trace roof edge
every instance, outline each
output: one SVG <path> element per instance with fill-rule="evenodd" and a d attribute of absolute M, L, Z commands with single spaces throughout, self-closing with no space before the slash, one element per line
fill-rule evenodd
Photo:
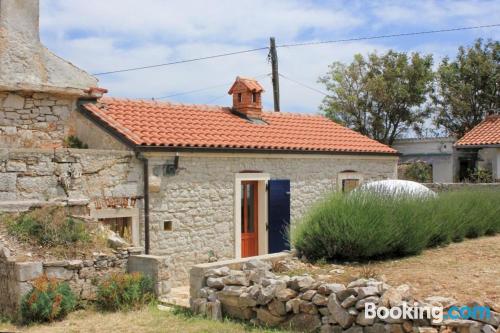
<path fill-rule="evenodd" d="M 457 143 L 453 146 L 458 149 L 475 148 L 500 148 L 500 143 L 490 144 L 459 144 Z"/>
<path fill-rule="evenodd" d="M 131 149 L 136 151 L 137 144 L 136 144 L 105 121 L 94 114 L 85 107 L 85 104 L 90 103 L 95 103 L 97 99 L 87 98 L 80 98 L 77 103 L 77 111 L 107 133 Z"/>
<path fill-rule="evenodd" d="M 401 153 L 397 152 L 392 153 L 390 152 L 383 152 L 339 151 L 304 150 L 276 149 L 243 148 L 222 148 L 200 147 L 184 147 L 162 146 L 153 146 L 135 145 L 136 150 L 142 152 L 191 152 L 234 153 L 254 153 L 289 154 L 310 154 L 333 155 L 346 155 L 389 156 L 398 157 L 402 155 Z"/>

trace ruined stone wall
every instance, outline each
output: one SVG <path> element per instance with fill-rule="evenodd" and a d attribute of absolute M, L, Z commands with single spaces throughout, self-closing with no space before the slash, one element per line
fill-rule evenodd
<path fill-rule="evenodd" d="M 115 251 L 115 254 L 108 254 L 98 253 L 94 254 L 94 258 L 89 260 L 78 260 L 42 261 L 32 262 L 20 261 L 15 257 L 11 257 L 5 252 L 6 248 L 0 248 L 0 293 L 0 314 L 12 317 L 16 317 L 22 297 L 32 289 L 32 282 L 37 278 L 45 274 L 47 277 L 68 282 L 73 291 L 78 298 L 85 301 L 92 301 L 96 299 L 97 283 L 102 277 L 115 272 L 127 272 L 127 260 L 130 254 L 139 254 L 143 248 L 133 248 Z"/>
<path fill-rule="evenodd" d="M 269 174 L 272 179 L 291 179 L 291 205 L 292 225 L 298 221 L 312 204 L 318 201 L 326 194 L 337 189 L 337 178 L 339 173 L 346 170 L 353 170 L 361 173 L 365 181 L 391 178 L 395 178 L 396 159 L 391 158 L 348 156 L 323 156 L 314 158 L 309 156 L 270 157 L 254 156 L 217 157 L 195 156 L 180 156 L 178 173 L 173 176 L 166 176 L 156 179 L 158 191 L 150 194 L 151 206 L 151 253 L 171 256 L 173 280 L 181 284 L 187 281 L 189 268 L 194 264 L 206 262 L 214 255 L 219 259 L 234 258 L 235 254 L 234 229 L 234 196 L 235 174 L 245 170 L 257 170 Z M 165 231 L 161 226 L 161 221 L 173 221 L 173 231 Z M 160 165 L 166 161 L 150 160 L 153 170 L 155 164 Z"/>
<path fill-rule="evenodd" d="M 112 273 L 138 272 L 151 277 L 154 283 L 156 296 L 160 297 L 170 292 L 169 258 L 141 254 L 143 250 L 140 246 L 116 250 L 111 254 L 95 253 L 92 259 L 86 260 L 68 260 L 27 262 L 9 255 L 8 249 L 0 246 L 0 314 L 13 318 L 17 316 L 22 297 L 32 289 L 32 284 L 35 279 L 43 275 L 61 281 L 67 282 L 78 299 L 82 301 L 96 301 L 97 284 Z"/>
<path fill-rule="evenodd" d="M 42 93 L 38 93 L 20 92 L 16 93 L 8 92 L 0 92 L 0 148 L 36 148 L 61 147 L 63 143 L 64 138 L 71 134 L 69 123 L 71 112 L 76 109 L 76 98 L 65 96 Z"/>
<path fill-rule="evenodd" d="M 87 206 L 92 205 L 95 200 L 110 198 L 134 198 L 142 196 L 142 165 L 131 152 L 89 150 L 81 149 L 59 149 L 53 150 L 31 149 L 0 149 L 0 210 L 14 210 L 18 207 L 42 205 L 49 203 L 65 203 L 69 205 L 75 204 Z"/>

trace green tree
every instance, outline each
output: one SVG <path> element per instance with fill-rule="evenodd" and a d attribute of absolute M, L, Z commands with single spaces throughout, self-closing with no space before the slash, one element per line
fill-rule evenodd
<path fill-rule="evenodd" d="M 434 123 L 439 127 L 444 129 L 449 133 L 459 138 L 484 119 L 488 112 L 500 109 L 500 43 L 491 41 L 485 43 L 479 38 L 473 46 L 468 48 L 460 47 L 455 60 L 451 61 L 447 58 L 443 59 L 437 72 L 436 88 L 432 96 L 435 113 Z"/>
<path fill-rule="evenodd" d="M 419 132 L 424 121 L 429 115 L 430 110 L 423 106 L 432 90 L 433 73 L 432 68 L 432 55 L 422 56 L 418 53 L 411 54 L 399 53 L 391 50 L 380 56 L 375 53 L 369 54 L 366 59 L 360 54 L 355 55 L 353 62 L 348 65 L 335 61 L 329 68 L 329 72 L 319 80 L 331 94 L 324 99 L 320 107 L 331 119 L 383 143 L 392 144 L 395 138 L 411 128 Z"/>

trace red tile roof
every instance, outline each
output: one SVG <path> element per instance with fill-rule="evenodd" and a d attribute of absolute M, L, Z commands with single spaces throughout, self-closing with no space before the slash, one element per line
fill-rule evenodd
<path fill-rule="evenodd" d="M 396 150 L 342 126 L 320 115 L 306 115 L 277 112 L 262 112 L 262 119 L 265 123 L 256 123 L 234 114 L 229 107 L 175 104 L 152 101 L 106 98 L 101 98 L 97 104 L 89 103 L 84 104 L 83 108 L 96 118 L 119 133 L 134 144 L 141 146 L 154 146 L 233 149 L 256 149 L 280 151 L 298 150 L 302 151 L 348 152 L 397 154 Z"/>
<path fill-rule="evenodd" d="M 490 115 L 483 121 L 477 125 L 471 130 L 464 135 L 461 139 L 456 142 L 455 146 L 487 145 L 496 145 L 500 144 L 500 115 Z"/>

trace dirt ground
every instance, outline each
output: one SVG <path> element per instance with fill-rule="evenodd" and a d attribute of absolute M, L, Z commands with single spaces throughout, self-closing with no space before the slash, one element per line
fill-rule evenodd
<path fill-rule="evenodd" d="M 372 277 L 386 280 L 390 285 L 409 284 L 413 289 L 413 294 L 418 298 L 436 295 L 452 297 L 462 302 L 474 300 L 490 301 L 500 304 L 500 235 L 473 239 L 469 239 L 459 243 L 453 243 L 445 247 L 430 249 L 417 256 L 399 259 L 360 264 L 346 264 L 336 265 L 328 264 L 320 265 L 302 264 L 298 267 L 294 267 L 288 274 L 308 272 L 321 279 L 346 283 L 358 277 Z"/>

